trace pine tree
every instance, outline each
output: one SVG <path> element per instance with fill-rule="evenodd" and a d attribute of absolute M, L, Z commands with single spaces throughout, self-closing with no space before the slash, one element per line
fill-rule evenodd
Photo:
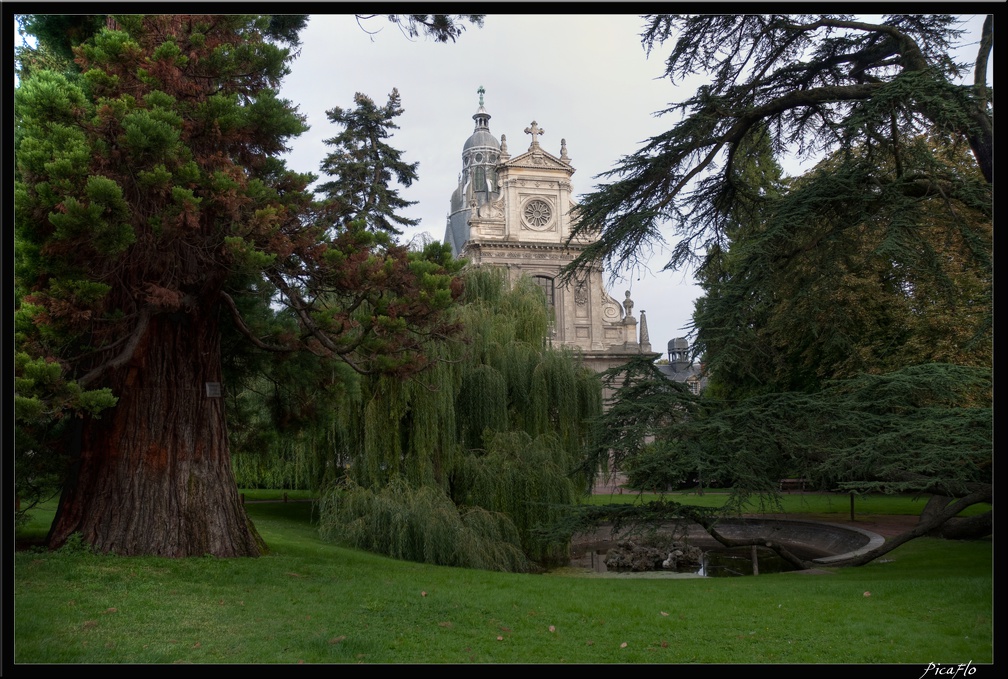
<path fill-rule="evenodd" d="M 392 120 L 402 114 L 401 99 L 397 90 L 393 90 L 386 105 L 380 108 L 366 95 L 357 92 L 355 99 L 356 109 L 348 110 L 337 107 L 326 112 L 331 122 L 344 128 L 340 134 L 324 142 L 333 149 L 322 162 L 322 172 L 333 179 L 320 185 L 317 190 L 329 199 L 328 210 L 343 219 L 367 218 L 369 229 L 399 235 L 402 231 L 397 227 L 414 226 L 420 221 L 402 217 L 395 213 L 415 203 L 400 197 L 397 190 L 390 187 L 393 177 L 400 186 L 408 187 L 416 180 L 418 163 L 407 163 L 401 159 L 402 154 L 384 141 L 399 127 Z"/>

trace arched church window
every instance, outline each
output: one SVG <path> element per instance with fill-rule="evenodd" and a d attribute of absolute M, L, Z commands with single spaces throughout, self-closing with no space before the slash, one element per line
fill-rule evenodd
<path fill-rule="evenodd" d="M 545 276 L 533 276 L 533 280 L 544 292 L 547 305 L 551 310 L 554 306 L 555 301 L 554 282 L 552 278 Z"/>

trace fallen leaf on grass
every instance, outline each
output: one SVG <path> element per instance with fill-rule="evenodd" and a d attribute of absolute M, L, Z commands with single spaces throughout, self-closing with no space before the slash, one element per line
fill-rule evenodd
<path fill-rule="evenodd" d="M 89 620 L 84 622 L 82 626 L 83 626 L 84 629 L 91 629 L 97 627 L 98 623 L 94 620 Z"/>
<path fill-rule="evenodd" d="M 108 613 L 113 613 L 117 612 L 117 609 L 113 607 L 108 607 L 105 612 Z"/>
<path fill-rule="evenodd" d="M 453 624 L 449 621 L 442 621 L 444 622 L 439 622 L 437 626 L 445 628 L 451 628 Z"/>
<path fill-rule="evenodd" d="M 659 613 L 663 616 L 667 616 L 670 614 L 664 611 L 662 611 Z"/>
<path fill-rule="evenodd" d="M 864 593 L 864 597 L 870 597 L 871 595 L 870 591 L 865 591 Z"/>
<path fill-rule="evenodd" d="M 550 625 L 548 629 L 549 629 L 549 632 L 554 633 L 555 631 L 555 626 L 551 625 Z"/>
<path fill-rule="evenodd" d="M 427 592 L 425 591 L 421 591 L 421 595 L 422 597 L 426 597 L 427 596 Z"/>
<path fill-rule="evenodd" d="M 620 646 L 620 648 L 626 648 L 628 644 L 626 643 L 628 642 L 622 642 Z"/>
<path fill-rule="evenodd" d="M 345 635 L 343 635 L 336 637 L 332 638 L 329 640 L 329 644 L 333 645 L 341 642 L 346 639 Z"/>
<path fill-rule="evenodd" d="M 500 636 L 500 634 L 497 638 L 498 641 L 503 641 L 503 636 Z"/>

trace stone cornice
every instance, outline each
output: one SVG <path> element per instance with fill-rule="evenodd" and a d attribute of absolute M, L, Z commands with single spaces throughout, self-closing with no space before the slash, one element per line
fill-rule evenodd
<path fill-rule="evenodd" d="M 577 349 L 584 359 L 614 359 L 629 356 L 651 356 L 656 360 L 663 355 L 658 352 L 646 352 L 614 348 L 610 347 L 609 349 L 599 350 L 591 350 Z"/>
<path fill-rule="evenodd" d="M 536 250 L 543 249 L 547 250 L 571 252 L 583 250 L 585 246 L 571 246 L 560 244 L 511 241 L 505 240 L 471 240 L 468 241 L 468 245 L 472 247 L 499 249 L 521 249 Z"/>

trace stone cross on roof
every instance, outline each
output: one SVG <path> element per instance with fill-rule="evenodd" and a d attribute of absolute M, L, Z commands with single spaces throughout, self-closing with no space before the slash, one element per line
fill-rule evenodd
<path fill-rule="evenodd" d="M 545 129 L 540 128 L 534 119 L 529 127 L 525 128 L 524 132 L 527 134 L 531 134 L 532 138 L 532 147 L 538 146 L 537 136 L 545 133 Z"/>

